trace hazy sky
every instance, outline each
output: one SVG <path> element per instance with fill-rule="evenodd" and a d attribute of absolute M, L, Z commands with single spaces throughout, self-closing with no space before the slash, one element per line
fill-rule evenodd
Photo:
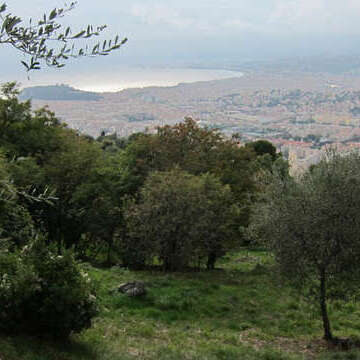
<path fill-rule="evenodd" d="M 177 63 L 234 61 L 318 54 L 330 53 L 357 52 L 360 47 L 360 0 L 132 0 L 128 1 L 118 0 L 79 0 L 77 8 L 63 20 L 67 23 L 71 23 L 74 27 L 90 23 L 98 25 L 106 23 L 110 27 L 104 36 L 110 37 L 117 33 L 121 36 L 127 36 L 130 40 L 120 52 L 100 61 L 82 61 L 82 65 L 75 65 L 75 69 L 86 67 L 104 67 L 118 63 L 123 63 L 143 65 L 167 63 Z M 63 5 L 63 0 L 7 0 L 8 8 L 25 19 L 31 17 L 36 18 L 44 12 Z M 15 61 L 15 53 L 1 48 L 3 55 L 0 59 L 0 78 L 13 75 L 20 66 Z"/>
<path fill-rule="evenodd" d="M 242 34 L 249 31 L 254 32 L 281 34 L 285 31 L 297 34 L 304 33 L 330 34 L 334 33 L 353 34 L 360 34 L 359 20 L 360 10 L 360 0 L 210 0 L 133 0 L 129 1 L 115 0 L 90 1 L 80 0 L 78 7 L 71 16 L 74 22 L 90 22 L 108 23 L 114 31 L 126 33 L 133 36 L 137 34 L 145 35 L 151 33 L 160 34 L 165 31 L 169 34 L 185 35 L 194 34 L 206 36 L 210 34 L 227 35 Z M 63 2 L 58 0 L 8 0 L 8 6 L 20 15 L 29 16 L 36 16 L 40 10 L 50 9 L 55 6 L 62 6 Z"/>

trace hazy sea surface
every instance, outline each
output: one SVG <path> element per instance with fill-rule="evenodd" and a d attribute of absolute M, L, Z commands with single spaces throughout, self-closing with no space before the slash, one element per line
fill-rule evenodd
<path fill-rule="evenodd" d="M 66 73 L 58 73 L 49 77 L 45 75 L 40 77 L 35 78 L 29 83 L 23 83 L 23 87 L 42 85 L 66 84 L 82 90 L 100 92 L 114 92 L 129 88 L 140 88 L 154 86 L 174 86 L 180 83 L 190 83 L 200 81 L 218 80 L 244 76 L 241 72 L 222 70 L 201 69 L 179 68 L 180 69 L 172 68 L 125 67 L 111 72 L 92 73 L 88 74 L 82 71 L 76 74 L 66 75 Z"/>

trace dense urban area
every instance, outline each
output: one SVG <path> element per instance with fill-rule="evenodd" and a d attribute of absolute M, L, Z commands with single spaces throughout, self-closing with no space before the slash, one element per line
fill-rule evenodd
<path fill-rule="evenodd" d="M 288 72 L 283 71 L 276 75 L 265 72 L 247 72 L 240 78 L 183 84 L 172 87 L 156 87 L 129 89 L 114 93 L 89 93 L 78 91 L 62 85 L 40 89 L 47 89 L 45 99 L 38 88 L 26 89 L 23 96 L 32 97 L 34 106 L 39 107 L 46 105 L 71 127 L 96 137 L 102 132 L 108 134 L 115 133 L 124 138 L 135 132 L 143 131 L 154 132 L 157 126 L 182 122 L 186 116 L 197 120 L 199 125 L 218 129 L 230 136 L 237 133 L 240 143 L 261 139 L 266 139 L 272 142 L 292 164 L 294 169 L 302 169 L 318 161 L 325 147 L 332 145 L 341 150 L 349 149 L 360 146 L 360 78 L 355 76 Z M 65 96 L 60 96 L 58 89 L 62 89 Z"/>

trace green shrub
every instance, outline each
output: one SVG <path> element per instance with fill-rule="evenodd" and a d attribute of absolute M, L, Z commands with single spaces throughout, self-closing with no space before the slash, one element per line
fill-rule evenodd
<path fill-rule="evenodd" d="M 128 200 L 124 208 L 124 213 L 128 235 L 122 239 L 121 244 L 124 265 L 134 270 L 141 269 L 148 265 L 156 264 L 155 259 L 165 272 L 181 271 L 189 267 L 198 267 L 202 264 L 213 270 L 216 260 L 225 254 L 227 250 L 235 249 L 238 244 L 234 231 L 234 222 L 238 215 L 239 210 L 234 203 L 233 195 L 229 186 L 224 186 L 216 176 L 209 174 L 195 176 L 183 171 L 175 167 L 172 171 L 154 172 L 149 175 L 140 191 L 139 199 Z"/>
<path fill-rule="evenodd" d="M 38 241 L 17 255 L 0 252 L 0 330 L 6 332 L 15 332 L 19 331 L 64 338 L 68 337 L 73 332 L 78 332 L 91 326 L 91 320 L 98 312 L 96 301 L 91 283 L 86 273 L 82 271 L 75 261 L 71 252 L 65 251 L 59 256 L 42 242 Z"/>

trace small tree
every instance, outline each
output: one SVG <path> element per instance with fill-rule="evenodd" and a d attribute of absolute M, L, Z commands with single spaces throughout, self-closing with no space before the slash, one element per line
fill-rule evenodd
<path fill-rule="evenodd" d="M 319 303 L 323 321 L 324 337 L 327 341 L 335 341 L 331 328 L 327 307 L 328 299 L 339 296 L 344 299 L 350 297 L 358 287 L 360 271 L 360 241 L 359 237 L 360 229 L 360 155 L 355 152 L 344 156 L 332 151 L 327 153 L 326 157 L 317 165 L 297 179 L 277 173 L 272 174 L 263 200 L 254 212 L 253 225 L 261 239 L 268 245 L 273 252 L 283 274 L 305 286 L 315 286 L 316 292 L 316 298 Z"/>
<path fill-rule="evenodd" d="M 41 62 L 49 66 L 59 68 L 64 66 L 67 60 L 74 58 L 107 55 L 111 52 L 120 48 L 127 41 L 127 37 L 121 40 L 118 35 L 112 40 L 104 40 L 102 43 L 98 42 L 89 47 L 87 44 L 85 47 L 75 49 L 75 42 L 81 39 L 87 40 L 100 35 L 105 30 L 106 25 L 95 27 L 91 25 L 79 30 L 74 34 L 71 27 L 64 28 L 62 24 L 57 22 L 75 8 L 77 1 L 71 3 L 63 8 L 55 8 L 48 14 L 44 14 L 39 20 L 34 22 L 30 19 L 28 24 L 24 25 L 24 21 L 19 17 L 8 12 L 6 3 L 0 4 L 0 44 L 9 45 L 26 55 L 31 59 L 27 62 L 21 61 L 27 71 L 35 70 L 41 68 Z"/>
<path fill-rule="evenodd" d="M 223 185 L 213 175 L 205 174 L 201 176 L 194 176 L 180 170 L 176 169 L 168 172 L 157 172 L 149 175 L 140 193 L 140 199 L 138 203 L 131 202 L 125 210 L 125 217 L 128 228 L 128 236 L 124 243 L 124 259 L 128 266 L 137 267 L 152 263 L 154 258 L 159 260 L 165 271 L 178 271 L 190 265 L 198 265 L 206 261 L 213 267 L 217 257 L 224 255 L 226 251 L 234 247 L 236 243 L 233 234 L 233 226 L 236 208 L 233 204 L 232 194 L 229 187 Z"/>

